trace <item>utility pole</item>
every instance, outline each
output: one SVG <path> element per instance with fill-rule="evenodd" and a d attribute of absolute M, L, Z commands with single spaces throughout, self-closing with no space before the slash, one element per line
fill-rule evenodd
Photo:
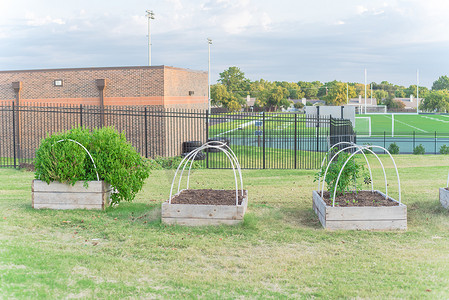
<path fill-rule="evenodd" d="M 210 47 L 212 43 L 212 40 L 209 38 L 207 38 L 208 44 L 208 110 L 210 115 L 211 105 L 210 88 L 210 54 Z"/>
<path fill-rule="evenodd" d="M 151 43 L 150 26 L 150 20 L 153 19 L 154 19 L 154 14 L 152 10 L 146 10 L 146 15 L 148 19 L 148 65 L 151 66 Z"/>

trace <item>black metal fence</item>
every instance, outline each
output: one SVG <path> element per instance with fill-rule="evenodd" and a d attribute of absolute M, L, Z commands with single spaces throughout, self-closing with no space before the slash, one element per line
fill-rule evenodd
<path fill-rule="evenodd" d="M 245 113 L 209 115 L 207 111 L 174 109 L 146 106 L 109 106 L 102 108 L 98 106 L 69 105 L 65 106 L 39 106 L 28 104 L 17 106 L 10 104 L 0 104 L 0 167 L 18 167 L 22 163 L 33 162 L 35 152 L 42 138 L 49 134 L 66 130 L 78 126 L 85 126 L 90 128 L 113 125 L 118 131 L 124 131 L 129 142 L 145 157 L 171 157 L 183 154 L 183 143 L 189 141 L 198 141 L 203 143 L 209 140 L 218 140 L 227 141 L 238 157 L 242 168 L 251 169 L 314 169 L 318 168 L 324 154 L 332 143 L 343 138 L 337 136 L 350 136 L 352 128 L 347 120 L 335 120 L 328 116 L 310 116 L 292 113 Z M 220 152 L 207 152 L 203 163 L 206 168 L 230 168 L 231 166 L 225 154 Z"/>
<path fill-rule="evenodd" d="M 422 145 L 425 150 L 425 154 L 439 154 L 442 146 L 449 147 L 449 132 L 444 133 L 442 132 L 433 132 L 427 133 L 412 131 L 410 132 L 397 132 L 393 134 L 386 132 L 373 132 L 367 133 L 361 132 L 357 132 L 357 143 L 362 145 L 365 144 L 381 146 L 387 149 L 393 142 L 399 147 L 399 153 L 404 154 L 411 154 L 417 145 Z M 379 153 L 383 152 L 381 150 L 375 148 L 372 150 Z"/>

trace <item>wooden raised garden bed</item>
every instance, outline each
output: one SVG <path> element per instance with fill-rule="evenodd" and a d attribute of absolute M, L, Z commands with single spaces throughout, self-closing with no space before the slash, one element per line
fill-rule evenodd
<path fill-rule="evenodd" d="M 319 191 L 313 191 L 313 208 L 318 217 L 320 222 L 325 229 L 338 230 L 336 229 L 353 230 L 407 230 L 407 207 L 401 201 L 401 192 L 399 174 L 394 159 L 387 149 L 376 145 L 362 146 L 349 142 L 340 142 L 331 147 L 328 152 L 328 156 L 324 157 L 321 165 L 321 169 L 318 179 Z M 345 167 L 349 163 L 351 170 L 350 175 L 346 173 L 344 183 L 352 182 L 356 183 L 358 173 L 360 166 L 352 159 L 355 154 L 359 154 L 363 156 L 369 171 L 369 176 L 364 178 L 364 183 L 371 184 L 371 190 L 368 191 L 348 192 L 346 188 L 337 195 L 337 188 Z M 399 202 L 388 196 L 388 188 L 386 171 L 382 162 L 372 148 L 378 148 L 388 154 L 394 165 L 397 177 Z M 376 158 L 382 168 L 385 185 L 385 194 L 377 190 L 374 190 L 373 178 L 370 165 L 366 153 L 368 153 Z M 334 177 L 327 182 L 333 192 L 331 194 L 323 189 L 326 182 L 326 177 L 331 168 Z M 327 166 L 324 171 L 324 162 L 328 160 Z M 322 181 L 322 186 L 320 185 L 322 173 L 324 175 Z M 336 146 L 343 149 L 333 150 Z M 355 177 L 347 177 L 352 175 L 353 173 Z M 332 158 L 329 154 L 333 154 Z"/>
<path fill-rule="evenodd" d="M 84 188 L 84 181 L 76 182 L 74 186 L 58 182 L 50 182 L 50 184 L 40 180 L 33 180 L 32 185 L 32 207 L 36 209 L 98 209 L 102 210 L 110 204 L 110 197 L 112 190 L 111 186 L 103 181 L 88 181 L 88 187 Z"/>
<path fill-rule="evenodd" d="M 235 190 L 182 190 L 172 198 L 171 204 L 167 199 L 162 205 L 162 222 L 168 224 L 174 224 L 195 226 L 202 225 L 222 225 L 220 224 L 233 225 L 237 224 L 242 221 L 247 208 L 248 199 L 246 189 L 243 196 L 239 196 L 239 204 L 235 205 Z"/>
<path fill-rule="evenodd" d="M 445 209 L 449 209 L 449 190 L 446 188 L 440 188 L 439 191 L 439 198 L 440 202 Z"/>
<path fill-rule="evenodd" d="M 387 206 L 337 206 L 327 205 L 323 199 L 317 191 L 313 191 L 313 208 L 319 218 L 320 222 L 324 228 L 334 230 L 338 229 L 361 230 L 394 230 L 396 229 L 407 230 L 407 210 L 406 205 L 398 202 L 390 197 L 387 197 L 388 200 L 393 202 L 397 205 Z M 377 190 L 373 192 L 385 197 L 385 194 Z"/>
<path fill-rule="evenodd" d="M 162 204 L 161 218 L 163 223 L 193 226 L 206 225 L 222 225 L 220 224 L 233 225 L 242 222 L 247 209 L 248 199 L 248 194 L 247 190 L 243 190 L 243 182 L 239 163 L 235 155 L 225 142 L 218 141 L 210 141 L 187 154 L 178 167 L 174 176 L 170 192 L 170 198 Z M 224 152 L 230 161 L 234 172 L 235 186 L 235 190 L 219 190 L 207 189 L 189 190 L 189 184 L 190 172 L 193 162 L 197 155 L 203 150 L 207 151 L 211 150 Z M 180 190 L 181 182 L 183 173 L 188 170 L 187 183 L 187 188 Z M 178 173 L 180 174 L 177 192 L 172 198 L 173 190 Z M 239 176 L 241 189 L 238 188 L 238 178 Z"/>

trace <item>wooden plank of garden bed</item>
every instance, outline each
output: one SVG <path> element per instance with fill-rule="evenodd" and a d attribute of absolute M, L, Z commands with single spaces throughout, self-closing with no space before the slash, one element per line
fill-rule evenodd
<path fill-rule="evenodd" d="M 405 206 L 401 205 L 401 206 L 370 207 L 327 207 L 326 214 L 326 221 L 329 222 L 331 221 L 368 220 L 374 221 L 379 220 L 379 221 L 386 220 L 402 220 L 406 219 L 406 213 L 407 211 Z"/>
<path fill-rule="evenodd" d="M 57 182 L 51 182 L 51 184 L 38 180 L 33 180 L 32 185 L 32 207 L 36 209 L 41 209 L 45 208 L 54 209 L 104 209 L 109 203 L 109 197 L 112 191 L 111 186 L 102 181 L 89 181 L 87 189 L 83 186 L 84 182 L 78 182 L 73 186 Z"/>
<path fill-rule="evenodd" d="M 97 192 L 101 193 L 104 188 L 104 181 L 88 181 L 88 188 L 83 187 L 84 181 L 76 182 L 73 186 L 68 184 L 57 182 L 51 182 L 51 184 L 47 184 L 46 182 L 39 180 L 33 180 L 32 187 L 32 191 L 45 192 L 69 192 L 86 193 Z"/>
<path fill-rule="evenodd" d="M 163 218 L 163 222 L 167 224 L 174 224 L 190 226 L 198 226 L 219 225 L 234 225 L 238 224 L 242 222 L 242 220 L 219 219 L 214 219 L 192 218 Z"/>
<path fill-rule="evenodd" d="M 54 203 L 50 204 L 48 203 L 34 203 L 34 204 L 33 208 L 38 209 L 98 209 L 100 210 L 105 208 L 102 204 L 83 204 L 63 203 Z"/>
<path fill-rule="evenodd" d="M 324 227 L 326 227 L 326 205 L 324 201 L 322 199 L 317 192 L 318 191 L 313 191 L 313 207 L 319 218 L 320 222 L 323 226 Z"/>
<path fill-rule="evenodd" d="M 242 219 L 246 209 L 246 206 L 242 205 L 237 206 L 219 205 L 203 205 L 181 204 L 170 204 L 167 202 L 162 203 L 162 213 L 163 217 L 170 218 L 196 218 L 200 217 L 206 219 Z"/>
<path fill-rule="evenodd" d="M 402 230 L 407 230 L 407 225 L 406 220 L 357 220 L 335 221 L 327 220 L 326 225 L 326 229 L 335 230 L 341 229 L 346 230 L 397 230 L 395 229 Z"/>

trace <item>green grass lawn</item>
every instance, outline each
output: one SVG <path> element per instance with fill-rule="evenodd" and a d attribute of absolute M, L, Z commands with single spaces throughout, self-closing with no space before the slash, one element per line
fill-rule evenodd
<path fill-rule="evenodd" d="M 162 225 L 160 221 L 160 205 L 167 198 L 174 170 L 154 170 L 135 201 L 102 211 L 67 211 L 35 210 L 31 209 L 31 187 L 32 173 L 8 169 L 0 169 L 0 295 L 5 298 L 113 298 L 189 298 L 224 299 L 247 298 L 386 298 L 449 299 L 449 212 L 442 208 L 438 200 L 438 188 L 446 185 L 449 156 L 417 156 L 401 155 L 396 157 L 401 178 L 403 202 L 408 206 L 408 230 L 403 232 L 349 231 L 327 231 L 323 229 L 312 209 L 312 191 L 318 185 L 313 180 L 315 171 L 293 170 L 243 170 L 244 184 L 249 192 L 249 207 L 243 224 L 231 227 L 227 226 L 194 228 Z M 235 182 L 231 170 L 199 170 L 193 172 L 190 183 L 192 188 L 231 188 Z M 391 195 L 397 199 L 397 187 L 391 164 L 385 158 Z M 383 191 L 382 172 L 372 158 L 375 185 Z"/>
<path fill-rule="evenodd" d="M 221 118 L 223 122 L 209 126 L 209 137 L 244 137 L 249 135 L 253 135 L 256 130 L 264 130 L 266 136 L 272 136 L 293 137 L 295 133 L 295 114 L 267 113 L 265 115 L 265 127 L 261 126 L 256 126 L 256 121 L 263 121 L 263 115 L 246 115 L 240 119 L 228 119 L 226 115 L 215 116 L 214 119 Z M 296 117 L 297 124 L 296 129 L 298 134 L 315 136 L 316 132 L 315 123 L 313 119 L 307 119 L 305 115 L 299 113 Z M 322 128 L 321 131 L 321 135 L 327 134 L 327 130 Z M 306 123 L 311 123 L 310 127 L 306 127 Z"/>
<path fill-rule="evenodd" d="M 435 131 L 442 133 L 449 133 L 449 115 L 418 115 L 394 114 L 394 129 L 395 133 L 409 133 L 414 131 L 418 134 L 434 134 Z M 365 115 L 356 115 L 355 130 L 359 133 L 367 133 L 369 130 L 368 121 L 367 117 L 371 119 L 371 133 L 383 133 L 385 131 L 387 135 L 392 133 L 392 114 L 367 114 Z"/>

